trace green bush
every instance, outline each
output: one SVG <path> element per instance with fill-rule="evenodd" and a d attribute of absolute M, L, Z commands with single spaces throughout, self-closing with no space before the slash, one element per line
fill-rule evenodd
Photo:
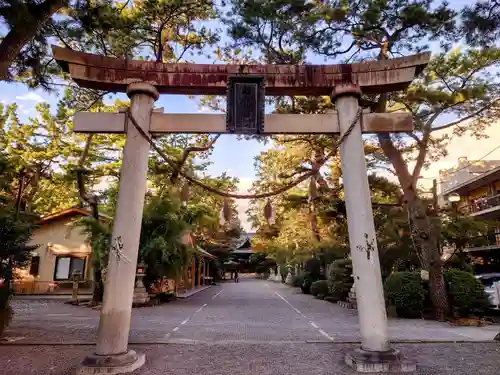
<path fill-rule="evenodd" d="M 280 278 L 281 276 L 282 283 L 285 283 L 286 278 L 288 274 L 288 268 L 286 264 L 281 264 L 279 269 L 280 273 Z"/>
<path fill-rule="evenodd" d="M 321 273 L 321 262 L 319 259 L 315 258 L 310 258 L 312 259 L 307 260 L 305 264 L 305 269 L 306 273 L 311 281 L 312 282 L 319 280 L 322 278 Z"/>
<path fill-rule="evenodd" d="M 13 313 L 12 310 L 13 309 L 9 306 L 0 309 L 0 336 L 1 338 L 3 332 L 9 325 L 11 321 Z"/>
<path fill-rule="evenodd" d="M 420 317 L 423 308 L 425 297 L 425 292 L 419 272 L 395 272 L 386 279 L 384 286 L 385 297 L 388 304 L 395 307 L 397 312 L 398 316 L 408 318 Z"/>
<path fill-rule="evenodd" d="M 481 315 L 488 307 L 488 301 L 482 283 L 474 277 L 471 273 L 456 269 L 450 269 L 445 271 L 444 275 L 447 286 L 448 297 L 450 302 L 450 305 L 455 316 L 460 317 L 464 317 L 472 315 Z"/>
<path fill-rule="evenodd" d="M 312 283 L 310 290 L 312 295 L 322 298 L 329 294 L 329 282 L 326 280 L 319 280 Z"/>
<path fill-rule="evenodd" d="M 0 282 L 0 337 L 3 332 L 9 325 L 12 318 L 12 310 L 9 301 L 10 301 L 11 293 L 12 292 L 5 283 Z"/>
<path fill-rule="evenodd" d="M 295 287 L 299 287 L 303 284 L 304 278 L 304 274 L 302 273 L 299 274 L 293 277 L 292 284 Z"/>
<path fill-rule="evenodd" d="M 0 310 L 5 309 L 9 306 L 10 299 L 12 295 L 13 290 L 4 282 L 0 280 Z"/>
<path fill-rule="evenodd" d="M 304 275 L 302 283 L 300 286 L 302 293 L 306 294 L 310 294 L 310 290 L 312 283 L 316 280 L 312 280 L 311 276 L 306 272 Z"/>
<path fill-rule="evenodd" d="M 330 293 L 334 301 L 344 301 L 346 300 L 354 282 L 352 276 L 352 261 L 349 259 L 338 259 L 330 264 L 327 271 L 330 288 Z"/>

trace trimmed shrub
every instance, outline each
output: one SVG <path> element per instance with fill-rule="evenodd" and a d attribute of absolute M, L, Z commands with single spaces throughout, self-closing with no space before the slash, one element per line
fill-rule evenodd
<path fill-rule="evenodd" d="M 329 292 L 329 282 L 326 280 L 319 280 L 312 283 L 310 290 L 312 295 L 313 295 L 319 298 L 324 298 Z"/>
<path fill-rule="evenodd" d="M 8 306 L 4 308 L 0 308 L 0 336 L 1 338 L 3 332 L 9 325 L 11 321 L 13 313 L 12 310 L 13 309 L 9 306 Z"/>
<path fill-rule="evenodd" d="M 13 313 L 12 309 L 9 302 L 10 302 L 11 292 L 12 292 L 8 286 L 2 282 L 0 282 L 0 336 L 2 335 L 3 331 L 7 328 L 11 321 Z"/>
<path fill-rule="evenodd" d="M 301 286 L 300 286 L 302 293 L 306 294 L 310 294 L 310 290 L 312 283 L 316 280 L 312 280 L 311 276 L 307 273 L 305 273 Z"/>
<path fill-rule="evenodd" d="M 305 270 L 307 275 L 308 275 L 312 282 L 319 280 L 322 278 L 321 271 L 321 262 L 319 259 L 315 258 L 310 258 L 312 259 L 307 260 L 305 264 Z"/>
<path fill-rule="evenodd" d="M 398 316 L 406 318 L 412 318 L 421 317 L 421 313 L 424 305 L 425 293 L 421 278 L 420 273 L 416 272 L 395 272 L 386 279 L 384 286 L 385 297 L 388 305 L 395 307 Z"/>
<path fill-rule="evenodd" d="M 349 259 L 338 259 L 330 264 L 327 271 L 330 288 L 330 293 L 333 300 L 338 301 L 344 301 L 346 300 L 354 282 L 352 276 L 352 261 Z"/>
<path fill-rule="evenodd" d="M 299 287 L 303 284 L 304 278 L 304 274 L 302 273 L 299 274 L 293 277 L 292 285 L 295 287 Z"/>
<path fill-rule="evenodd" d="M 280 273 L 280 278 L 281 276 L 282 283 L 285 283 L 286 278 L 288 274 L 288 266 L 284 264 L 282 264 L 279 269 Z"/>
<path fill-rule="evenodd" d="M 466 317 L 472 315 L 482 315 L 488 307 L 488 301 L 482 283 L 474 277 L 474 275 L 468 272 L 456 269 L 450 269 L 445 271 L 444 275 L 447 286 L 448 297 L 449 299 L 453 314 L 457 317 Z"/>

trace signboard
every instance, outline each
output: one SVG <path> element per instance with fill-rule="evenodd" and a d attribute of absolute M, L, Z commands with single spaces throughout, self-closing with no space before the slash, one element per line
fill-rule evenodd
<path fill-rule="evenodd" d="M 228 79 L 227 105 L 226 118 L 226 129 L 228 133 L 245 134 L 258 134 L 263 132 L 264 128 L 265 87 L 263 77 L 239 76 L 235 76 Z"/>

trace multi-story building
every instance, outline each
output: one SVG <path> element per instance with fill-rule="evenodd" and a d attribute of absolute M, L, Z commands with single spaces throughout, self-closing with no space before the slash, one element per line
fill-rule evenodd
<path fill-rule="evenodd" d="M 499 224 L 489 232 L 471 240 L 469 246 L 466 251 L 475 258 L 478 272 L 500 271 L 500 161 L 485 161 L 475 162 L 469 161 L 465 158 L 460 158 L 457 167 L 447 170 L 440 170 L 441 190 L 441 203 L 451 201 L 450 197 L 455 198 L 458 210 L 480 220 L 485 220 Z"/>

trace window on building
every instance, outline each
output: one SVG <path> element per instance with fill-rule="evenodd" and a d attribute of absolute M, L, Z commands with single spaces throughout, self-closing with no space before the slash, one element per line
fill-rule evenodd
<path fill-rule="evenodd" d="M 56 258 L 56 263 L 54 275 L 54 279 L 57 281 L 62 280 L 70 280 L 75 270 L 80 271 L 81 275 L 84 276 L 85 266 L 85 258 L 79 258 L 68 256 L 60 256 Z"/>
<path fill-rule="evenodd" d="M 29 274 L 34 276 L 38 276 L 39 274 L 40 256 L 33 256 L 31 259 Z"/>

